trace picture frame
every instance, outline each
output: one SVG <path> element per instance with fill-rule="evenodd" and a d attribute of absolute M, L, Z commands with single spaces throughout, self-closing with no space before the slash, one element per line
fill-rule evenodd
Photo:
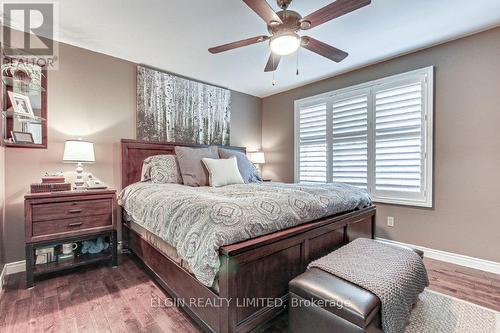
<path fill-rule="evenodd" d="M 137 69 L 137 112 L 136 127 L 137 139 L 156 142 L 175 142 L 205 144 L 215 144 L 230 145 L 231 92 L 229 89 L 180 76 L 145 66 L 139 65 Z"/>
<path fill-rule="evenodd" d="M 34 140 L 32 134 L 29 132 L 11 131 L 11 134 L 13 142 L 19 144 L 34 144 Z"/>
<path fill-rule="evenodd" d="M 30 100 L 28 96 L 10 91 L 8 91 L 9 98 L 11 102 L 14 112 L 15 113 L 22 116 L 31 118 L 35 118 L 35 117 L 31 104 Z"/>

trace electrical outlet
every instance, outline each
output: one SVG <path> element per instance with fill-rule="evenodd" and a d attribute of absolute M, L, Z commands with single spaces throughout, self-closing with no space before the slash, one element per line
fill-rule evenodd
<path fill-rule="evenodd" d="M 392 227 L 394 227 L 394 217 L 389 216 L 388 218 L 387 216 L 387 226 Z"/>

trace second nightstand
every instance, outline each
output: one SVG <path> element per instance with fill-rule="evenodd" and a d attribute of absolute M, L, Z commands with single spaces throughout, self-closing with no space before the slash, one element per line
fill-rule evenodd
<path fill-rule="evenodd" d="M 27 288 L 33 286 L 35 276 L 43 274 L 67 269 L 87 264 L 106 260 L 111 262 L 113 266 L 117 266 L 117 242 L 115 213 L 116 209 L 116 191 L 111 189 L 103 190 L 74 191 L 30 194 L 25 196 L 25 229 Z M 35 250 L 39 248 L 93 239 L 98 237 L 105 237 L 109 239 L 110 245 L 108 249 L 100 254 L 75 256 L 72 260 L 35 265 Z"/>

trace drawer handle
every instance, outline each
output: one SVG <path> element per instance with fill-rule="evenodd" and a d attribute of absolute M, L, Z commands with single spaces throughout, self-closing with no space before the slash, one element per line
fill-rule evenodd
<path fill-rule="evenodd" d="M 76 213 L 80 213 L 84 210 L 82 209 L 72 209 L 67 212 L 71 214 Z"/>
<path fill-rule="evenodd" d="M 67 226 L 70 227 L 77 227 L 82 225 L 84 223 L 80 222 L 75 222 L 77 223 L 71 223 Z"/>

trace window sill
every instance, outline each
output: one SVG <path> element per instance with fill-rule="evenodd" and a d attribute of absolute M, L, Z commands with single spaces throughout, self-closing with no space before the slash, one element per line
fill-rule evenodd
<path fill-rule="evenodd" d="M 433 207 L 432 200 L 429 204 L 429 202 L 424 202 L 404 200 L 387 199 L 381 198 L 372 198 L 372 201 L 377 204 L 382 204 L 393 205 L 402 206 L 410 208 L 425 208 L 432 209 Z"/>

